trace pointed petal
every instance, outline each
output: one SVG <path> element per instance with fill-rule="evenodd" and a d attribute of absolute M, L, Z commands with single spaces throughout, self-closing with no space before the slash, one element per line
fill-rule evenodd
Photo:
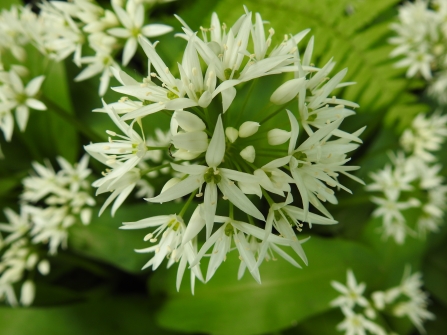
<path fill-rule="evenodd" d="M 244 212 L 262 221 L 265 221 L 265 219 L 261 212 L 259 211 L 247 197 L 239 188 L 223 176 L 222 175 L 222 180 L 218 183 L 218 187 L 227 198 L 237 207 Z"/>
<path fill-rule="evenodd" d="M 217 204 L 217 186 L 213 183 L 207 183 L 204 194 L 204 206 L 203 204 L 204 217 L 206 224 L 206 238 L 208 239 L 211 235 L 214 223 L 214 218 L 216 210 Z"/>
<path fill-rule="evenodd" d="M 45 76 L 39 76 L 37 77 L 32 79 L 28 84 L 25 89 L 25 91 L 26 95 L 30 97 L 36 95 L 36 94 L 39 90 L 43 81 L 45 78 Z"/>
<path fill-rule="evenodd" d="M 291 137 L 289 141 L 288 154 L 291 155 L 294 150 L 299 134 L 299 127 L 298 122 L 295 116 L 288 110 L 287 111 L 288 115 L 291 126 Z"/>
<path fill-rule="evenodd" d="M 221 115 L 219 115 L 214 131 L 214 133 L 209 144 L 206 154 L 206 161 L 209 167 L 217 167 L 222 161 L 224 157 L 225 151 L 225 136 L 222 122 Z"/>
<path fill-rule="evenodd" d="M 165 191 L 156 197 L 150 198 L 146 201 L 152 202 L 156 202 L 161 203 L 166 202 L 183 197 L 184 196 L 191 193 L 195 190 L 198 189 L 203 182 L 203 176 L 191 175 Z"/>

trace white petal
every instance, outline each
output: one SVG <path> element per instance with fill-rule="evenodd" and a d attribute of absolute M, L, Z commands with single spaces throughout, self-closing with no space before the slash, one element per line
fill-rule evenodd
<path fill-rule="evenodd" d="M 287 112 L 291 126 L 291 137 L 289 142 L 288 153 L 290 155 L 291 155 L 296 145 L 296 142 L 298 138 L 299 134 L 299 127 L 298 122 L 295 116 L 288 110 L 287 111 Z"/>
<path fill-rule="evenodd" d="M 224 113 L 226 112 L 233 101 L 237 93 L 236 89 L 233 87 L 229 87 L 221 92 L 222 100 L 222 108 Z"/>
<path fill-rule="evenodd" d="M 206 154 L 206 161 L 209 167 L 217 167 L 222 161 L 224 157 L 225 151 L 225 136 L 222 122 L 220 113 L 214 130 L 214 133 L 209 144 Z"/>
<path fill-rule="evenodd" d="M 126 66 L 134 55 L 136 51 L 137 47 L 137 39 L 132 37 L 128 39 L 124 47 L 123 53 L 123 57 L 122 62 L 124 66 Z"/>
<path fill-rule="evenodd" d="M 197 206 L 190 219 L 183 235 L 182 244 L 182 245 L 188 242 L 198 235 L 198 233 L 202 230 L 205 225 L 206 221 L 202 218 L 201 213 L 203 209 L 203 205 L 201 204 Z"/>
<path fill-rule="evenodd" d="M 205 190 L 204 197 L 204 204 L 203 209 L 204 213 L 204 217 L 206 224 L 206 236 L 208 240 L 212 232 L 217 204 L 217 186 L 213 183 L 207 183 Z"/>
<path fill-rule="evenodd" d="M 202 119 L 190 112 L 189 112 L 181 110 L 180 111 L 176 111 L 173 116 L 177 121 L 179 126 L 188 132 L 205 130 L 206 126 Z"/>
<path fill-rule="evenodd" d="M 261 212 L 256 208 L 253 204 L 241 190 L 226 178 L 222 176 L 222 180 L 218 183 L 218 187 L 227 198 L 237 207 L 244 212 L 262 221 L 265 221 L 265 219 Z"/>
<path fill-rule="evenodd" d="M 29 110 L 27 106 L 21 105 L 16 108 L 16 113 L 15 111 L 16 116 L 16 120 L 20 130 L 23 132 L 25 130 L 27 123 L 29 115 Z"/>
<path fill-rule="evenodd" d="M 154 37 L 158 36 L 163 35 L 172 31 L 174 29 L 171 27 L 166 25 L 160 24 L 151 24 L 143 27 L 141 31 L 144 36 L 149 37 Z"/>
<path fill-rule="evenodd" d="M 45 76 L 39 76 L 37 77 L 32 79 L 27 85 L 25 89 L 25 91 L 26 95 L 30 97 L 36 95 L 36 94 L 39 90 L 43 81 L 45 78 Z"/>
<path fill-rule="evenodd" d="M 47 108 L 45 105 L 45 104 L 38 100 L 32 98 L 28 98 L 26 101 L 26 105 L 31 108 L 37 110 L 46 110 Z"/>
<path fill-rule="evenodd" d="M 18 75 L 12 70 L 10 70 L 9 75 L 11 84 L 15 92 L 20 93 L 21 93 L 25 90 L 24 89 L 22 81 Z"/>
<path fill-rule="evenodd" d="M 199 188 L 203 181 L 203 177 L 199 177 L 197 176 L 191 175 L 167 190 L 156 197 L 147 199 L 147 201 L 152 202 L 156 202 L 161 203 L 169 201 L 180 198 L 190 193 Z"/>

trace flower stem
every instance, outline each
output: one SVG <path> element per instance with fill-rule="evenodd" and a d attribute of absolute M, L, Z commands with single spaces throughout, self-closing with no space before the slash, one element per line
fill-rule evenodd
<path fill-rule="evenodd" d="M 183 216 L 194 198 L 197 192 L 197 190 L 193 191 L 185 204 L 181 210 L 179 214 L 180 217 L 184 217 Z"/>
<path fill-rule="evenodd" d="M 143 176 L 153 171 L 154 171 L 167 167 L 171 166 L 170 165 L 170 163 L 167 163 L 156 167 L 150 168 L 147 169 L 140 172 L 140 175 Z"/>

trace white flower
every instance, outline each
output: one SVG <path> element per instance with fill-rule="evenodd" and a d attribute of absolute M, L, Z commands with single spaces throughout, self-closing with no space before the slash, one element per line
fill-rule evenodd
<path fill-rule="evenodd" d="M 74 81 L 82 81 L 92 77 L 102 72 L 100 79 L 99 95 L 104 96 L 109 86 L 110 77 L 113 75 L 111 71 L 111 67 L 115 67 L 119 68 L 118 64 L 114 60 L 112 56 L 108 53 L 102 52 L 98 50 L 95 56 L 90 56 L 81 58 L 80 62 L 84 64 L 90 64 L 84 70 L 75 77 Z"/>
<path fill-rule="evenodd" d="M 374 183 L 368 184 L 365 188 L 369 191 L 377 191 L 384 192 L 387 198 L 394 199 L 398 199 L 401 192 L 406 191 L 411 191 L 413 188 L 410 183 L 413 182 L 416 177 L 415 173 L 409 173 L 408 169 L 403 167 L 395 166 L 394 169 L 388 163 L 385 168 L 377 172 L 373 172 L 369 175 L 374 181 Z"/>
<path fill-rule="evenodd" d="M 369 303 L 363 295 L 364 291 L 366 287 L 365 283 L 357 284 L 356 279 L 352 270 L 348 269 L 347 274 L 347 282 L 346 286 L 336 281 L 330 281 L 334 289 L 343 294 L 337 298 L 330 303 L 331 306 L 335 306 L 344 307 L 351 310 L 357 305 L 364 307 L 368 307 Z"/>
<path fill-rule="evenodd" d="M 101 143 L 96 143 L 85 146 L 85 150 L 90 154 L 103 155 L 104 158 L 107 158 L 106 165 L 113 166 L 113 170 L 109 171 L 106 175 L 95 183 L 96 188 L 109 181 L 113 181 L 109 186 L 110 191 L 115 184 L 124 175 L 138 165 L 138 163 L 142 161 L 147 151 L 147 147 L 144 138 L 142 137 L 132 128 L 133 124 L 129 125 L 120 119 L 115 111 L 110 108 L 107 104 L 103 103 L 106 111 L 109 116 L 125 135 L 119 135 L 112 131 L 108 131 L 108 134 L 122 139 L 113 139 L 109 136 L 109 142 Z"/>
<path fill-rule="evenodd" d="M 343 120 L 342 118 L 326 125 L 311 135 L 295 149 L 299 131 L 298 123 L 294 115 L 289 111 L 287 111 L 291 125 L 291 137 L 289 143 L 288 154 L 290 170 L 303 202 L 303 208 L 307 216 L 310 203 L 327 216 L 331 218 L 330 214 L 321 203 L 320 201 L 328 201 L 336 205 L 337 201 L 333 191 L 326 186 L 334 187 L 338 187 L 350 193 L 352 192 L 337 181 L 337 176 L 341 173 L 361 183 L 362 181 L 347 172 L 358 169 L 360 167 L 343 165 L 350 160 L 346 158 L 346 153 L 353 150 L 358 147 L 358 144 L 349 143 L 353 138 L 357 138 L 365 128 L 363 128 L 345 138 L 343 134 L 336 135 L 342 137 L 336 140 L 328 141 Z M 281 158 L 271 162 L 270 164 L 283 163 L 285 158 Z"/>
<path fill-rule="evenodd" d="M 147 37 L 154 37 L 162 35 L 172 31 L 172 27 L 166 25 L 160 24 L 143 25 L 145 12 L 143 4 L 138 4 L 132 0 L 128 0 L 127 3 L 126 10 L 118 6 L 116 2 L 112 2 L 112 6 L 120 21 L 124 28 L 112 28 L 107 30 L 108 33 L 116 37 L 128 39 L 127 40 L 124 47 L 122 63 L 126 66 L 135 53 L 137 48 L 137 37 L 141 34 Z"/>
<path fill-rule="evenodd" d="M 405 131 L 400 140 L 402 146 L 406 152 L 409 152 L 413 155 L 426 162 L 433 162 L 436 158 L 430 153 L 440 149 L 442 144 L 447 136 L 447 115 L 440 115 L 438 112 L 428 117 L 424 117 L 424 114 L 419 114 L 413 119 L 412 128 Z"/>
<path fill-rule="evenodd" d="M 150 267 L 155 271 L 165 258 L 169 258 L 168 267 L 172 266 L 174 263 L 179 262 L 177 278 L 177 290 L 179 290 L 183 275 L 187 264 L 190 264 L 191 274 L 191 289 L 194 294 L 194 287 L 195 277 L 202 281 L 203 279 L 199 266 L 192 264 L 197 254 L 197 244 L 195 240 L 190 240 L 185 243 L 182 243 L 186 228 L 182 218 L 176 215 L 163 215 L 149 218 L 134 222 L 124 222 L 121 229 L 140 229 L 152 227 L 158 227 L 156 230 L 148 234 L 144 239 L 153 243 L 157 242 L 159 243 L 148 248 L 135 250 L 140 253 L 144 253 L 155 252 L 154 256 L 144 265 L 143 269 Z"/>
<path fill-rule="evenodd" d="M 27 212 L 23 210 L 21 210 L 19 215 L 9 208 L 5 208 L 4 211 L 5 215 L 8 220 L 8 223 L 0 223 L 0 231 L 6 232 L 9 234 L 2 242 L 2 244 L 10 244 L 18 240 L 23 237 L 27 234 L 31 227 L 29 220 L 29 216 Z"/>
<path fill-rule="evenodd" d="M 342 311 L 345 316 L 345 320 L 341 323 L 337 325 L 337 330 L 342 331 L 346 331 L 345 335 L 365 335 L 367 330 L 368 331 L 373 334 L 380 335 L 386 335 L 386 332 L 377 324 L 367 319 L 361 314 L 357 314 L 350 309 L 342 306 Z"/>
<path fill-rule="evenodd" d="M 24 131 L 27 124 L 29 113 L 29 108 L 40 110 L 47 110 L 46 106 L 40 101 L 35 98 L 45 77 L 43 76 L 39 76 L 33 79 L 24 87 L 21 79 L 15 72 L 14 70 L 9 70 L 9 79 L 8 83 L 0 87 L 0 95 L 4 100 L 0 104 L 0 113 L 15 109 L 16 120 L 20 130 Z M 10 138 L 11 130 L 9 129 L 10 125 L 1 126 L 8 140 Z M 10 124 L 10 119 L 8 120 L 3 120 L 4 123 Z M 3 116 L 3 118 L 8 116 Z"/>
<path fill-rule="evenodd" d="M 154 198 L 147 199 L 148 201 L 161 203 L 173 200 L 184 196 L 198 189 L 201 189 L 203 183 L 206 182 L 204 194 L 204 206 L 205 218 L 207 229 L 207 237 L 211 235 L 217 203 L 217 188 L 219 188 L 225 197 L 237 207 L 246 213 L 260 220 L 265 221 L 264 217 L 261 213 L 237 186 L 231 181 L 250 181 L 257 182 L 258 178 L 249 174 L 224 168 L 218 168 L 224 158 L 225 150 L 225 136 L 220 114 L 214 132 L 208 147 L 205 158 L 208 166 L 198 165 L 185 165 L 171 164 L 173 169 L 188 175 L 185 179 L 173 186 Z"/>
<path fill-rule="evenodd" d="M 236 223 L 229 218 L 224 217 L 225 223 L 211 236 L 207 240 L 198 253 L 192 265 L 198 264 L 207 251 L 214 245 L 207 271 L 206 278 L 206 282 L 210 280 L 216 271 L 217 269 L 226 258 L 227 253 L 231 251 L 232 241 L 234 241 L 234 243 L 239 252 L 240 258 L 248 268 L 254 279 L 259 283 L 261 282 L 257 263 L 254 254 L 250 248 L 245 236 L 243 232 L 237 228 L 241 225 L 249 225 L 245 223 Z"/>

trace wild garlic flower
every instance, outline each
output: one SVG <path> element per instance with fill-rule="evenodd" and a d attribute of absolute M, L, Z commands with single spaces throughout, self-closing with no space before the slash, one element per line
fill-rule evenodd
<path fill-rule="evenodd" d="M 338 129 L 344 118 L 353 114 L 357 104 L 332 96 L 332 90 L 351 84 L 342 82 L 346 69 L 326 83 L 326 79 L 335 64 L 332 60 L 321 69 L 309 64 L 314 41 L 310 39 L 304 59 L 300 60 L 297 44 L 308 34 L 309 30 L 286 36 L 280 45 L 272 47 L 273 28 L 265 33 L 264 22 L 258 13 L 254 14 L 245 8 L 245 12 L 233 26 L 222 25 L 216 13 L 212 15 L 210 28 L 202 28 L 202 35 L 195 34 L 181 18 L 186 45 L 183 56 L 175 71 L 170 69 L 156 51 L 157 45 L 140 36 L 139 43 L 148 57 L 149 75 L 139 82 L 122 71 L 111 69 L 121 86 L 112 89 L 124 95 L 119 101 L 104 105 L 103 110 L 126 135 L 119 142 L 89 144 L 85 150 L 109 167 L 103 177 L 93 183 L 99 192 L 112 191 L 104 207 L 116 198 L 113 213 L 139 181 L 138 173 L 149 182 L 155 172 L 169 172 L 171 178 L 164 179 L 164 186 L 144 200 L 155 203 L 186 200 L 180 213 L 145 219 L 124 225 L 123 229 L 160 227 L 147 235 L 162 234 L 161 241 L 148 237 L 158 243 L 145 251 L 156 253 L 147 265 L 155 269 L 165 257 L 171 266 L 173 257 L 180 262 L 177 287 L 187 263 L 194 270 L 192 276 L 201 280 L 199 262 L 213 249 L 204 281 L 209 281 L 230 252 L 238 250 L 241 261 L 238 277 L 242 276 L 247 268 L 257 282 L 261 282 L 259 268 L 264 260 L 276 259 L 275 254 L 297 267 L 308 262 L 302 245 L 308 238 L 296 236 L 303 233 L 304 224 L 333 224 L 337 223 L 321 202 L 337 203 L 333 188 L 341 188 L 350 192 L 339 180 L 342 174 L 361 182 L 349 172 L 360 167 L 345 165 L 350 160 L 348 154 L 359 146 L 362 128 L 351 134 Z M 274 102 L 285 106 L 273 112 L 252 113 L 250 117 L 233 105 L 237 99 L 250 100 L 236 89 L 257 78 L 292 73 L 296 79 L 269 92 Z M 144 141 L 145 125 L 153 119 L 153 114 L 162 112 L 169 116 L 169 142 L 162 145 L 152 145 Z M 273 118 L 282 124 L 286 112 L 290 122 L 289 129 L 270 129 L 266 121 Z M 195 246 L 201 230 L 205 230 L 206 241 L 198 253 Z M 296 107 L 286 111 L 285 104 L 296 98 Z M 139 123 L 143 136 L 135 135 L 132 126 Z M 146 162 L 148 155 L 165 157 L 158 161 Z M 184 215 L 191 205 L 195 210 L 189 219 Z M 299 260 L 289 255 L 283 248 L 291 248 Z M 300 198 L 303 209 L 293 201 Z M 302 117 L 302 112 L 318 116 Z M 299 141 L 300 128 L 306 129 Z M 267 145 L 283 145 L 277 149 Z M 312 212 L 318 209 L 324 216 Z"/>
<path fill-rule="evenodd" d="M 392 57 L 400 57 L 395 65 L 397 67 L 403 67 L 407 68 L 407 77 L 413 77 L 419 75 L 429 82 L 428 93 L 442 104 L 446 104 L 445 91 L 447 82 L 445 77 L 445 73 L 447 62 L 445 45 L 447 40 L 446 7 L 444 1 L 428 0 L 418 0 L 414 2 L 405 2 L 399 9 L 399 21 L 391 25 L 391 28 L 397 35 L 389 39 L 390 44 L 397 45 L 390 55 Z"/>
<path fill-rule="evenodd" d="M 432 152 L 440 149 L 447 135 L 447 131 L 445 125 L 447 118 L 438 114 L 426 117 L 419 113 L 412 122 L 412 128 L 405 130 L 399 141 L 408 156 L 401 152 L 391 157 L 392 165 L 386 165 L 384 169 L 371 173 L 370 176 L 374 182 L 366 186 L 367 191 L 382 192 L 384 197 L 372 197 L 371 201 L 379 206 L 374 211 L 372 215 L 378 217 L 383 217 L 383 238 L 393 237 L 398 244 L 403 244 L 407 235 L 424 237 L 428 232 L 436 232 L 443 221 L 445 205 L 444 201 L 447 195 L 447 186 L 443 184 L 445 179 L 440 175 L 442 166 L 436 163 L 436 157 Z M 405 214 L 412 208 L 417 208 L 419 214 L 409 216 Z"/>
<path fill-rule="evenodd" d="M 168 267 L 178 262 L 179 264 L 176 287 L 178 291 L 184 274 L 187 264 L 191 270 L 191 289 L 194 293 L 195 279 L 196 278 L 203 282 L 202 274 L 199 267 L 193 264 L 197 254 L 197 242 L 195 238 L 191 240 L 184 242 L 184 238 L 186 227 L 181 216 L 173 215 L 164 215 L 145 219 L 134 222 L 124 222 L 121 229 L 138 229 L 152 227 L 158 227 L 153 232 L 146 235 L 144 240 L 153 243 L 159 242 L 155 245 L 144 249 L 135 250 L 140 253 L 146 253 L 155 252 L 154 256 L 142 269 L 150 267 L 155 271 L 165 258 L 169 258 Z"/>
<path fill-rule="evenodd" d="M 18 60 L 22 62 L 26 59 L 26 53 L 24 46 L 30 42 L 28 31 L 23 23 L 26 13 L 24 16 L 25 9 L 18 6 L 12 6 L 10 10 L 2 9 L 0 13 L 0 64 L 1 62 L 1 55 L 9 51 Z"/>
<path fill-rule="evenodd" d="M 111 68 L 120 68 L 115 60 L 116 54 L 124 47 L 122 64 L 127 65 L 135 53 L 138 43 L 139 36 L 152 37 L 163 35 L 171 31 L 172 27 L 161 24 L 144 24 L 147 7 L 137 0 L 126 0 L 125 9 L 120 6 L 117 1 L 112 1 L 112 10 L 105 9 L 93 1 L 87 0 L 76 0 L 68 2 L 43 0 L 39 5 L 39 14 L 34 14 L 29 6 L 25 7 L 13 6 L 9 11 L 2 10 L 0 16 L 0 49 L 2 53 L 9 51 L 20 61 L 24 61 L 26 55 L 24 47 L 29 44 L 37 48 L 40 53 L 58 62 L 63 60 L 72 55 L 74 63 L 80 68 L 83 64 L 89 65 L 76 77 L 77 81 L 85 80 L 101 73 L 99 89 L 99 95 L 103 97 L 109 85 L 109 80 L 112 75 Z M 94 54 L 82 58 L 82 52 L 87 47 L 92 50 Z M 122 39 L 127 41 L 121 44 Z"/>
<path fill-rule="evenodd" d="M 369 300 L 363 295 L 366 288 L 364 283 L 358 284 L 354 274 L 350 268 L 347 272 L 347 286 L 332 280 L 331 285 L 342 295 L 329 303 L 333 307 L 339 307 L 345 317 L 344 321 L 337 326 L 337 330 L 341 331 L 345 331 L 345 334 L 364 334 L 368 333 L 382 335 L 388 334 L 392 331 L 387 324 L 386 327 L 372 320 L 379 319 L 376 314 L 383 313 L 388 313 L 396 317 L 408 317 L 420 333 L 424 334 L 423 321 L 434 319 L 434 315 L 427 310 L 428 297 L 427 293 L 421 290 L 423 283 L 421 277 L 421 273 L 417 272 L 411 275 L 410 267 L 408 265 L 405 269 L 403 278 L 400 285 L 389 289 L 385 291 L 379 291 L 373 292 Z"/>
<path fill-rule="evenodd" d="M 91 207 L 95 205 L 95 201 L 90 194 L 90 188 L 87 179 L 91 172 L 87 167 L 89 157 L 85 155 L 78 164 L 73 165 L 60 156 L 57 159 L 61 168 L 57 173 L 48 161 L 45 165 L 33 162 L 34 173 L 23 180 L 24 190 L 21 196 L 22 203 L 22 210 L 28 215 L 31 223 L 29 234 L 32 244 L 48 243 L 50 254 L 55 254 L 60 246 L 64 249 L 67 244 L 68 228 L 80 220 L 84 224 L 89 224 L 91 219 L 92 211 Z M 43 208 L 39 203 L 44 203 Z"/>
<path fill-rule="evenodd" d="M 436 159 L 431 152 L 439 150 L 447 137 L 447 115 L 440 115 L 440 113 L 436 113 L 428 117 L 421 114 L 419 114 L 413 119 L 411 128 L 405 130 L 400 140 L 401 145 L 405 151 L 418 158 L 426 162 L 434 162 Z"/>
<path fill-rule="evenodd" d="M 0 302 L 4 299 L 12 306 L 22 305 L 27 306 L 31 305 L 35 296 L 35 285 L 32 279 L 36 270 L 42 275 L 47 275 L 50 270 L 50 266 L 48 260 L 44 258 L 40 258 L 38 254 L 30 245 L 26 238 L 22 238 L 9 245 L 9 248 L 3 250 L 0 262 Z M 21 286 L 20 300 L 17 299 L 15 289 L 19 284 Z"/>
<path fill-rule="evenodd" d="M 126 10 L 117 5 L 116 1 L 112 1 L 112 6 L 114 11 L 120 22 L 124 26 L 123 28 L 119 27 L 108 29 L 107 33 L 115 37 L 127 39 L 124 47 L 122 63 L 125 67 L 134 55 L 136 51 L 138 43 L 137 39 L 140 34 L 147 37 L 154 37 L 162 35 L 172 31 L 172 27 L 161 24 L 152 24 L 143 26 L 144 22 L 144 8 L 142 4 L 134 0 L 127 0 Z"/>
<path fill-rule="evenodd" d="M 0 79 L 0 108 L 0 128 L 3 132 L 4 136 L 7 141 L 10 141 L 12 136 L 13 130 L 12 111 L 15 111 L 16 121 L 21 131 L 25 131 L 29 116 L 29 109 L 42 110 L 46 110 L 47 109 L 44 103 L 36 99 L 36 97 L 45 78 L 44 76 L 38 76 L 29 81 L 27 85 L 24 87 L 22 80 L 13 68 L 8 71 L 10 72 L 2 72 Z"/>
<path fill-rule="evenodd" d="M 428 302 L 428 294 L 422 290 L 423 283 L 422 278 L 422 274 L 418 272 L 411 274 L 411 270 L 410 266 L 406 266 L 402 280 L 399 286 L 393 287 L 385 291 L 378 291 L 373 293 L 372 296 L 376 309 L 383 310 L 388 306 L 387 310 L 391 311 L 391 314 L 397 317 L 408 317 L 421 334 L 426 334 L 422 324 L 427 320 L 432 320 L 435 318 L 434 314 L 427 310 Z"/>

